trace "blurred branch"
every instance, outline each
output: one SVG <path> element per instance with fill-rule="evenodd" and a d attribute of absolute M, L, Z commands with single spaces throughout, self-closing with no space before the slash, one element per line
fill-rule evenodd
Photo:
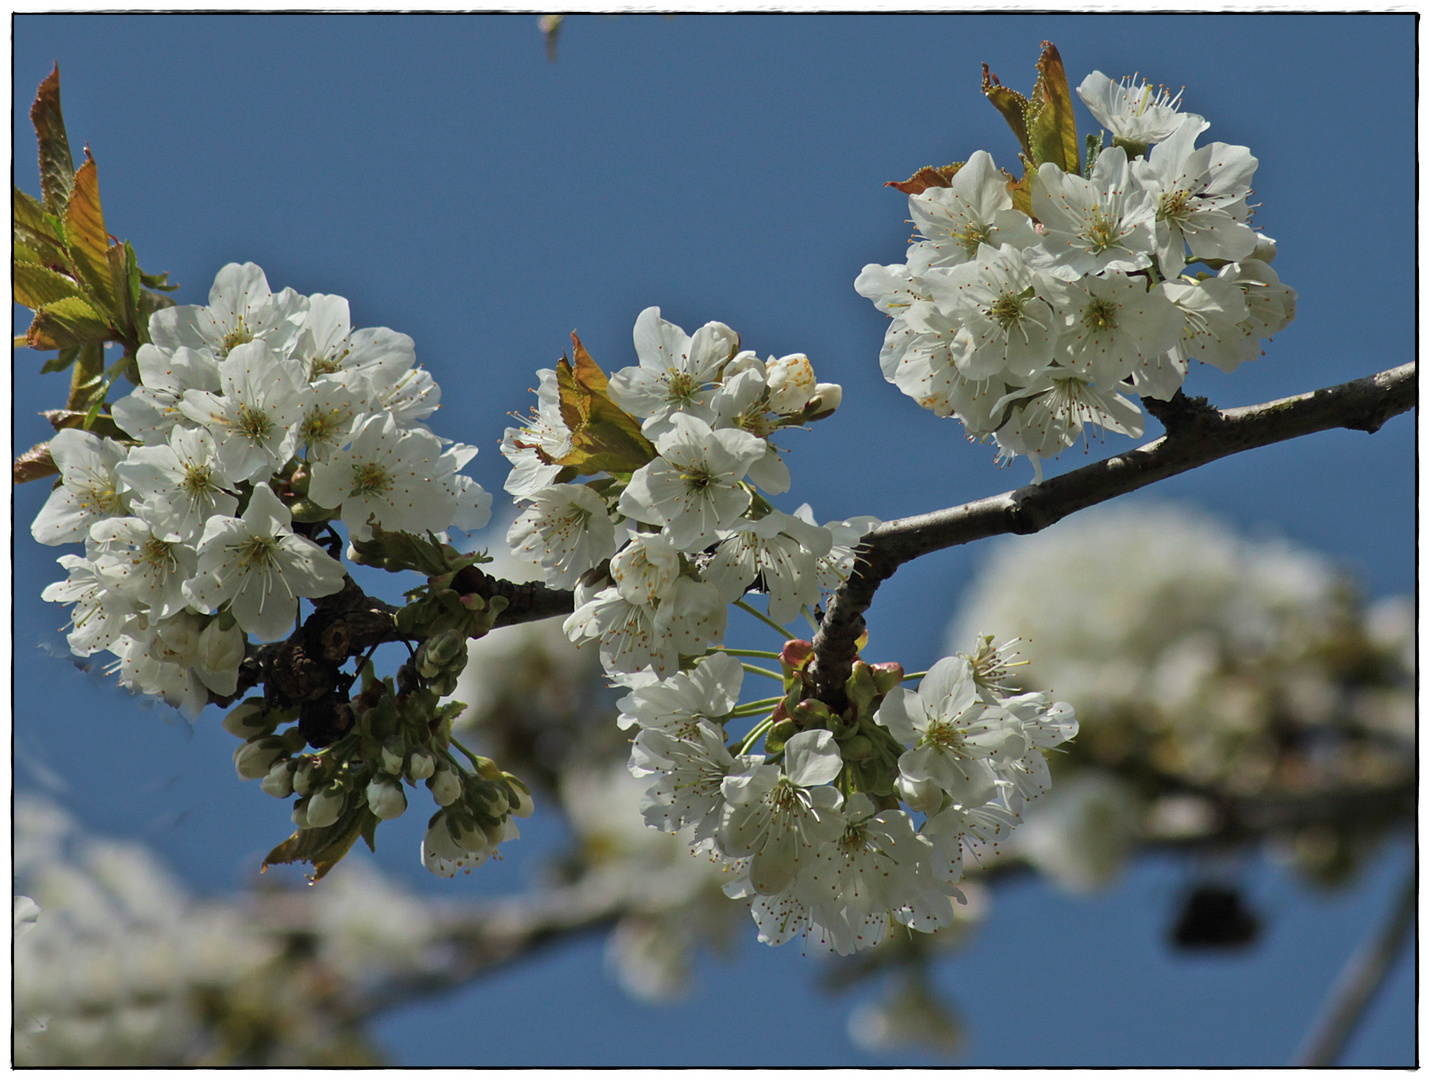
<path fill-rule="evenodd" d="M 1371 1002 L 1387 980 L 1415 921 L 1417 893 L 1417 872 L 1412 866 L 1398 900 L 1385 922 L 1349 961 L 1342 971 L 1306 1041 L 1298 1051 L 1294 1063 L 1303 1067 L 1328 1067 L 1336 1065 L 1352 1035 L 1365 1016 Z"/>
<path fill-rule="evenodd" d="M 1036 533 L 1075 512 L 1236 453 L 1339 427 L 1374 432 L 1388 419 L 1414 407 L 1417 391 L 1416 365 L 1412 362 L 1365 378 L 1258 405 L 1222 410 L 1180 394 L 1155 409 L 1168 431 L 1163 437 L 1136 449 L 1032 485 L 951 508 L 883 523 L 864 536 L 850 577 L 831 599 L 815 638 L 811 672 L 818 697 L 835 709 L 843 708 L 843 685 L 856 654 L 856 641 L 865 628 L 863 616 L 879 586 L 903 564 L 931 552 L 998 535 Z"/>

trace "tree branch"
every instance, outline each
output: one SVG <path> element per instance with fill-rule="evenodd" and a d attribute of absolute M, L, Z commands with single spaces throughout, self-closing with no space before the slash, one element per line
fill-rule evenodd
<path fill-rule="evenodd" d="M 1416 364 L 1412 362 L 1371 376 L 1316 391 L 1248 407 L 1221 410 L 1179 394 L 1169 402 L 1148 406 L 1166 425 L 1168 434 L 1142 447 L 1029 486 L 959 506 L 884 523 L 863 537 L 850 578 L 832 597 L 814 640 L 814 656 L 810 669 L 817 696 L 836 711 L 845 705 L 843 686 L 856 654 L 854 643 L 865 627 L 863 617 L 880 585 L 903 564 L 928 553 L 997 535 L 1036 533 L 1074 512 L 1230 455 L 1325 430 L 1344 428 L 1374 432 L 1388 419 L 1414 407 L 1417 390 Z"/>

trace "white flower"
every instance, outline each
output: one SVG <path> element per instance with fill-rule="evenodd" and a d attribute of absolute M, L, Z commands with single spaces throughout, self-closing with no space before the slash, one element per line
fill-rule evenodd
<path fill-rule="evenodd" d="M 352 436 L 355 425 L 364 417 L 369 397 L 364 383 L 355 380 L 356 385 L 330 378 L 321 378 L 314 383 L 297 430 L 297 445 L 304 449 L 309 462 L 325 461 Z"/>
<path fill-rule="evenodd" d="M 701 722 L 716 723 L 731 712 L 739 698 L 744 672 L 740 660 L 726 653 L 715 653 L 700 660 L 693 669 L 676 673 L 668 679 L 639 688 L 617 702 L 620 714 L 616 723 L 625 730 L 637 724 L 643 729 L 660 729 L 680 738 L 692 738 Z"/>
<path fill-rule="evenodd" d="M 1194 115 L 1177 112 L 1181 99 L 1180 91 L 1173 97 L 1165 87 L 1154 91 L 1149 83 L 1133 81 L 1135 77 L 1124 78 L 1120 83 L 1115 83 L 1099 71 L 1094 71 L 1077 87 L 1077 93 L 1100 124 L 1110 132 L 1114 138 L 1135 144 L 1147 144 L 1167 138 L 1190 116 L 1205 128 L 1205 122 Z"/>
<path fill-rule="evenodd" d="M 162 539 L 141 517 L 104 519 L 91 527 L 91 539 L 100 549 L 94 556 L 94 564 L 99 575 L 115 593 L 129 598 L 137 608 L 146 611 L 150 619 L 166 619 L 184 609 L 187 603 L 182 586 L 196 572 L 197 560 L 195 549 L 184 543 Z"/>
<path fill-rule="evenodd" d="M 201 390 L 186 390 L 179 405 L 186 417 L 206 427 L 215 437 L 216 452 L 226 477 L 233 481 L 263 479 L 282 468 L 297 448 L 297 429 L 312 393 L 296 369 L 260 340 L 236 346 L 218 366 L 223 391 L 221 395 Z"/>
<path fill-rule="evenodd" d="M 1155 147 L 1146 158 L 1133 164 L 1139 182 L 1156 195 L 1156 241 L 1158 264 L 1165 278 L 1176 277 L 1186 264 L 1185 247 L 1190 247 L 1193 258 L 1235 261 L 1252 256 L 1258 244 L 1256 231 L 1244 223 L 1250 212 L 1245 202 L 1258 161 L 1245 147 L 1216 142 L 1194 150 L 1193 143 L 1203 126 L 1190 116 L 1169 138 Z"/>
<path fill-rule="evenodd" d="M 919 834 L 933 845 L 929 855 L 931 870 L 942 880 L 955 884 L 962 878 L 964 853 L 987 850 L 996 855 L 1000 850 L 1000 846 L 1013 832 L 1020 820 L 1017 814 L 997 802 L 989 802 L 971 809 L 953 805 L 930 812 Z"/>
<path fill-rule="evenodd" d="M 571 642 L 579 644 L 586 639 L 597 639 L 602 666 L 612 672 L 636 672 L 648 667 L 663 676 L 678 660 L 670 655 L 670 644 L 655 628 L 655 610 L 642 604 L 631 603 L 614 586 L 592 592 L 577 585 L 575 611 L 563 622 L 563 629 Z"/>
<path fill-rule="evenodd" d="M 242 629 L 263 641 L 275 641 L 290 632 L 298 613 L 298 597 L 322 597 L 342 589 L 344 582 L 343 566 L 310 540 L 291 533 L 291 513 L 265 483 L 256 485 L 242 518 L 214 517 L 207 523 L 198 549 L 199 561 L 197 574 L 184 588 L 192 604 L 209 613 L 226 602 Z"/>
<path fill-rule="evenodd" d="M 855 280 L 854 287 L 859 294 L 871 300 L 879 310 L 892 317 L 901 314 L 913 300 L 929 299 L 924 276 L 920 273 L 913 273 L 906 264 L 867 264 Z M 886 379 L 890 372 L 885 371 Z"/>
<path fill-rule="evenodd" d="M 738 766 L 726 747 L 723 733 L 719 728 L 698 720 L 688 737 L 680 737 L 669 731 L 653 728 L 643 728 L 633 742 L 629 766 L 636 777 L 655 776 L 641 803 L 642 816 L 649 827 L 672 833 L 690 826 L 694 842 L 707 840 L 714 836 L 727 806 L 722 786 L 727 775 Z M 754 758 L 744 758 L 738 763 L 747 766 Z"/>
<path fill-rule="evenodd" d="M 456 505 L 456 494 L 445 482 L 456 472 L 455 460 L 444 455 L 438 438 L 427 431 L 400 428 L 391 414 L 370 415 L 354 435 L 351 446 L 314 465 L 308 496 L 322 507 L 341 508 L 341 516 L 354 540 L 367 540 L 371 535 L 369 518 L 385 529 L 419 534 L 444 530 L 451 524 Z"/>
<path fill-rule="evenodd" d="M 729 527 L 750 505 L 751 495 L 741 482 L 752 464 L 766 453 L 763 441 L 746 432 L 729 429 L 713 431 L 703 419 L 677 412 L 669 418 L 669 428 L 656 442 L 660 457 L 637 470 L 620 498 L 620 511 L 636 520 L 663 525 L 674 544 L 683 551 L 696 551 L 717 539 L 718 530 Z"/>
<path fill-rule="evenodd" d="M 1063 369 L 1050 368 L 1026 387 L 1011 392 L 999 405 L 1016 404 L 1006 423 L 997 431 L 996 438 L 1005 455 L 1024 454 L 1032 460 L 1037 478 L 1041 479 L 1040 457 L 1054 456 L 1075 442 L 1088 426 L 1139 437 L 1144 429 L 1140 409 L 1120 394 L 1095 387 L 1089 379 Z"/>
<path fill-rule="evenodd" d="M 1023 755 L 1028 743 L 1017 719 L 978 700 L 972 671 L 965 656 L 942 658 L 924 677 L 917 693 L 900 688 L 886 696 L 875 716 L 902 743 L 913 746 L 899 757 L 899 773 L 913 781 L 931 781 L 948 794 L 955 803 L 966 808 L 986 804 L 998 790 L 994 765 Z"/>
<path fill-rule="evenodd" d="M 410 427 L 437 410 L 440 405 L 440 388 L 428 371 L 419 366 L 406 371 L 389 387 L 377 389 L 374 407 L 388 411 L 400 426 Z"/>
<path fill-rule="evenodd" d="M 1121 147 L 1113 147 L 1098 155 L 1090 178 L 1066 173 L 1049 161 L 1040 166 L 1032 181 L 1032 211 L 1046 229 L 1038 247 L 1027 250 L 1028 263 L 1062 280 L 1074 281 L 1086 275 L 1108 270 L 1128 272 L 1150 266 L 1155 242 L 1154 228 L 1156 204 L 1151 192 L 1140 188 L 1129 168 L 1128 157 Z"/>
<path fill-rule="evenodd" d="M 379 393 L 390 389 L 415 364 L 415 348 L 411 337 L 385 328 L 353 330 L 348 301 L 341 296 L 312 294 L 293 355 L 305 364 L 307 377 L 316 383 L 327 381 L 345 384 L 366 393 Z"/>
<path fill-rule="evenodd" d="M 543 569 L 543 581 L 554 587 L 572 587 L 583 573 L 613 554 L 616 546 L 615 530 L 603 499 L 586 485 L 560 484 L 540 489 L 529 496 L 532 503 L 513 523 L 507 534 L 507 542 L 514 555 L 539 563 Z"/>
<path fill-rule="evenodd" d="M 817 570 L 820 586 L 824 591 L 833 592 L 844 582 L 852 571 L 854 560 L 854 550 L 863 536 L 882 522 L 869 514 L 841 521 L 826 522 L 823 527 L 830 532 L 832 545 L 828 553 L 817 560 Z M 796 509 L 795 516 L 810 524 L 815 524 L 812 508 L 806 503 Z"/>
<path fill-rule="evenodd" d="M 814 393 L 817 382 L 808 357 L 801 353 L 785 355 L 777 359 L 771 357 L 766 363 L 766 382 L 769 392 L 769 406 L 776 413 L 787 415 L 801 412 Z"/>
<path fill-rule="evenodd" d="M 647 418 L 642 426 L 645 434 L 653 439 L 669 429 L 670 418 L 678 411 L 692 412 L 708 422 L 715 419 L 708 406 L 712 392 L 707 385 L 713 382 L 721 366 L 736 354 L 739 337 L 724 323 L 710 322 L 699 328 L 693 336 L 687 336 L 680 327 L 661 318 L 659 307 L 648 307 L 638 315 L 633 334 L 639 365 L 622 369 L 609 378 L 610 398 L 633 416 Z"/>
<path fill-rule="evenodd" d="M 834 539 L 829 531 L 779 511 L 772 511 L 756 521 L 741 520 L 721 543 L 701 572 L 704 579 L 716 585 L 723 601 L 729 603 L 738 600 L 752 584 L 769 594 L 769 615 L 777 624 L 786 625 L 796 617 L 804 606 L 814 608 L 822 596 L 817 560 L 829 554 Z"/>
<path fill-rule="evenodd" d="M 1000 248 L 982 247 L 976 257 L 929 281 L 931 298 L 960 326 L 959 336 L 967 338 L 963 347 L 952 355 L 962 374 L 972 381 L 1005 374 L 1021 380 L 1031 379 L 1050 363 L 1060 328 L 1059 307 L 1066 299 L 1056 282 L 1029 268 L 1021 252 L 1006 244 Z"/>
<path fill-rule="evenodd" d="M 240 345 L 262 340 L 276 355 L 286 356 L 291 352 L 301 327 L 308 300 L 287 287 L 279 294 L 272 294 L 262 270 L 253 263 L 237 264 L 230 263 L 220 270 L 210 291 L 208 306 L 178 306 L 156 311 L 150 320 L 150 338 L 161 349 L 176 350 L 183 346 L 209 351 L 221 361 Z"/>
<path fill-rule="evenodd" d="M 1286 327 L 1295 318 L 1297 295 L 1295 290 L 1281 283 L 1278 275 L 1267 263 L 1254 259 L 1246 259 L 1223 268 L 1218 275 L 1219 280 L 1231 282 L 1242 290 L 1249 314 L 1242 326 L 1244 331 L 1253 338 L 1268 338 Z"/>
<path fill-rule="evenodd" d="M 1065 365 L 1075 372 L 1090 378 L 1097 386 L 1110 389 L 1126 377 L 1160 364 L 1161 355 L 1175 346 L 1182 332 L 1183 317 L 1161 289 L 1148 289 L 1144 280 L 1108 273 L 1099 277 L 1090 277 L 1065 285 L 1064 330 L 1059 342 L 1059 352 Z"/>
<path fill-rule="evenodd" d="M 662 599 L 670 593 L 680 572 L 680 556 L 668 537 L 662 534 L 639 534 L 610 559 L 609 574 L 621 596 L 629 602 L 653 609 L 658 607 Z"/>
<path fill-rule="evenodd" d="M 935 303 L 917 300 L 887 329 L 880 362 L 886 378 L 920 405 L 940 416 L 956 415 L 972 435 L 989 433 L 997 426 L 994 420 L 995 406 L 1007 389 L 1002 378 L 970 379 L 961 372 L 960 361 L 973 348 L 973 337 L 965 333 L 962 318 L 949 316 Z"/>
<path fill-rule="evenodd" d="M 891 917 L 896 921 L 926 933 L 953 921 L 952 896 L 962 896 L 953 886 L 935 877 L 928 863 L 931 846 L 915 834 L 909 814 L 899 810 L 876 812 L 867 795 L 858 792 L 849 798 L 839 821 L 840 830 L 834 842 L 816 850 L 816 863 L 802 872 L 797 888 L 810 912 L 811 936 L 843 956 L 878 944 L 884 938 Z"/>
<path fill-rule="evenodd" d="M 1161 289 L 1182 315 L 1183 323 L 1180 339 L 1173 349 L 1173 359 L 1183 372 L 1190 358 L 1196 357 L 1226 372 L 1233 371 L 1243 362 L 1255 359 L 1259 352 L 1259 342 L 1240 325 L 1248 319 L 1248 309 L 1242 290 L 1229 280 L 1208 278 L 1194 284 L 1183 281 L 1163 283 Z M 1182 381 L 1155 383 L 1143 377 L 1136 380 L 1139 393 L 1160 398 L 1170 398 Z"/>
<path fill-rule="evenodd" d="M 953 176 L 948 187 L 932 187 L 909 197 L 910 216 L 925 239 L 909 248 L 908 270 L 913 275 L 921 275 L 931 267 L 951 267 L 975 258 L 981 243 L 996 249 L 1005 244 L 1018 248 L 1033 246 L 1038 238 L 1027 215 L 1014 209 L 1007 178 L 997 167 L 989 153 L 980 150 L 973 153 L 968 160 Z"/>
<path fill-rule="evenodd" d="M 785 745 L 783 766 L 759 763 L 726 778 L 722 790 L 730 806 L 718 834 L 719 849 L 730 858 L 751 857 L 748 880 L 762 895 L 779 893 L 794 881 L 803 863 L 809 863 L 819 845 L 834 841 L 840 825 L 837 813 L 843 797 L 830 785 L 844 766 L 832 733 L 826 730 L 810 730 L 793 735 Z"/>
<path fill-rule="evenodd" d="M 205 428 L 173 427 L 165 444 L 136 447 L 116 468 L 116 474 L 129 488 L 134 512 L 143 517 L 162 539 L 193 542 L 200 535 L 207 520 L 215 516 L 231 516 L 237 508 L 237 498 L 227 489 L 230 484 L 218 459 L 213 436 Z"/>
<path fill-rule="evenodd" d="M 57 560 L 68 573 L 66 580 L 47 585 L 41 593 L 42 600 L 75 605 L 70 613 L 72 629 L 67 638 L 72 653 L 81 656 L 88 656 L 101 650 L 110 649 L 119 638 L 135 608 L 132 598 L 116 593 L 94 563 L 80 556 L 67 554 Z"/>
<path fill-rule="evenodd" d="M 505 490 L 515 498 L 529 498 L 537 491 L 551 485 L 563 467 L 543 460 L 542 455 L 554 460 L 564 457 L 571 452 L 571 433 L 561 414 L 556 373 L 554 369 L 540 369 L 537 373 L 539 379 L 538 404 L 527 424 L 523 428 L 506 428 L 500 448 L 502 453 L 512 464 L 512 470 L 504 484 Z"/>
<path fill-rule="evenodd" d="M 116 468 L 128 452 L 123 445 L 78 429 L 68 428 L 56 432 L 49 442 L 50 454 L 60 472 L 62 483 L 51 494 L 31 525 L 32 536 L 41 544 L 55 545 L 86 540 L 90 525 L 105 518 L 125 515 L 127 498 L 121 493 Z"/>
<path fill-rule="evenodd" d="M 114 402 L 111 410 L 116 424 L 135 438 L 146 444 L 162 443 L 176 424 L 184 423 L 185 417 L 179 406 L 183 393 L 189 389 L 220 392 L 221 386 L 217 363 L 209 352 L 183 347 L 164 351 L 151 343 L 139 347 L 136 357 L 141 383 L 128 395 Z"/>

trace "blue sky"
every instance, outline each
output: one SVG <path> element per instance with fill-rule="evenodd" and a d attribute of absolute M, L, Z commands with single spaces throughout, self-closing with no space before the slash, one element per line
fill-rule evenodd
<path fill-rule="evenodd" d="M 845 385 L 842 412 L 792 441 L 789 506 L 810 500 L 823 520 L 868 512 L 887 519 L 993 494 L 1030 480 L 1026 464 L 995 470 L 990 453 L 883 383 L 876 361 L 885 319 L 851 287 L 864 263 L 896 261 L 909 232 L 903 198 L 882 183 L 984 149 L 1011 165 L 1014 139 L 979 92 L 980 60 L 1014 88 L 1029 89 L 1041 39 L 1057 42 L 1074 84 L 1093 68 L 1186 88 L 1185 106 L 1212 121 L 1207 138 L 1248 145 L 1259 159 L 1257 223 L 1281 243 L 1276 271 L 1301 294 L 1297 320 L 1235 375 L 1197 368 L 1187 387 L 1221 405 L 1252 403 L 1358 377 L 1411 359 L 1414 349 L 1414 20 L 1407 16 L 579 16 L 567 20 L 558 64 L 547 63 L 532 16 L 58 16 L 14 19 L 16 179 L 38 191 L 26 110 L 34 87 L 58 59 L 71 142 L 94 150 L 109 230 L 133 243 L 146 271 L 169 270 L 181 302 L 203 302 L 215 271 L 227 261 L 257 261 L 275 286 L 348 296 L 356 323 L 406 331 L 445 391 L 437 430 L 482 448 L 469 472 L 498 494 L 506 469 L 496 446 L 509 411 L 526 408 L 534 370 L 558 358 L 573 328 L 608 370 L 634 362 L 629 336 L 636 314 L 651 303 L 688 329 L 719 318 L 762 354 L 809 353 L 821 378 Z M 1389 898 L 1400 847 L 1354 893 L 1311 897 L 1269 866 L 1252 871 L 1253 891 L 1276 910 L 1273 939 L 1246 961 L 1171 962 L 1158 942 L 1179 869 L 1149 862 L 1112 896 L 1080 903 L 1031 885 L 999 894 L 987 933 L 941 973 L 975 1030 L 969 1064 L 1210 1062 L 1206 1031 L 1231 1063 L 1281 1064 L 1299 1040 L 1334 973 Z M 39 484 L 15 492 L 17 786 L 53 785 L 89 825 L 146 836 L 202 890 L 234 887 L 286 826 L 286 809 L 233 778 L 230 743 L 210 711 L 191 728 L 36 650 L 60 644 L 61 611 L 37 599 L 57 568 L 23 531 L 46 495 Z M 853 1048 L 842 1033 L 849 998 L 832 1004 L 811 990 L 811 958 L 748 945 L 733 964 L 705 964 L 698 998 L 671 1012 L 629 1004 L 599 972 L 598 948 L 585 944 L 382 1026 L 398 1061 L 543 1063 L 545 1010 L 560 1002 L 569 1063 L 716 1063 L 736 1031 L 741 1063 L 887 1063 Z M 1400 416 L 1374 436 L 1338 431 L 1232 458 L 1158 486 L 1153 495 L 1202 505 L 1249 530 L 1279 534 L 1327 552 L 1362 576 L 1373 596 L 1410 591 L 1414 580 L 1413 420 Z M 902 570 L 881 592 L 869 620 L 876 651 L 917 670 L 937 658 L 943 627 L 980 555 L 977 547 L 938 554 Z M 1412 1052 L 1410 965 L 1404 964 L 1350 1060 L 1364 1064 L 1406 1062 Z M 452 884 L 426 880 L 403 833 L 377 857 L 416 888 L 450 894 L 517 889 L 532 860 L 521 855 Z M 23 449 L 48 434 L 36 411 L 61 404 L 63 380 L 37 377 L 38 356 L 16 353 L 15 444 Z M 1034 1006 L 1008 1008 L 1010 990 L 1045 979 Z M 472 1016 L 501 1033 L 473 1042 Z M 1089 461 L 1076 447 L 1049 471 Z M 1111 435 L 1094 457 L 1129 444 Z"/>

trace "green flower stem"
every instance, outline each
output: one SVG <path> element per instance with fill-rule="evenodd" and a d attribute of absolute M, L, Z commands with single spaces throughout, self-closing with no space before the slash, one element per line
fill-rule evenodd
<path fill-rule="evenodd" d="M 751 664 L 742 664 L 741 666 L 745 671 L 762 675 L 783 683 L 783 675 Z"/>
<path fill-rule="evenodd" d="M 902 681 L 907 681 L 921 679 L 927 675 L 928 671 L 919 672 L 906 674 L 902 677 Z"/>
<path fill-rule="evenodd" d="M 454 737 L 449 736 L 448 740 L 451 745 L 456 747 L 463 754 L 468 758 L 472 765 L 473 769 L 478 769 L 480 764 L 479 756 L 475 754 Z"/>
<path fill-rule="evenodd" d="M 721 646 L 715 646 L 716 650 L 721 651 L 733 656 L 772 659 L 778 660 L 782 658 L 779 653 L 765 650 L 738 649 Z"/>
<path fill-rule="evenodd" d="M 790 640 L 788 631 L 770 618 L 742 600 L 736 600 L 733 605 L 749 614 L 755 617 L 776 631 L 783 640 Z"/>
<path fill-rule="evenodd" d="M 766 719 L 753 727 L 741 743 L 737 751 L 737 756 L 747 753 L 757 740 L 765 734 L 773 725 L 772 719 Z"/>

